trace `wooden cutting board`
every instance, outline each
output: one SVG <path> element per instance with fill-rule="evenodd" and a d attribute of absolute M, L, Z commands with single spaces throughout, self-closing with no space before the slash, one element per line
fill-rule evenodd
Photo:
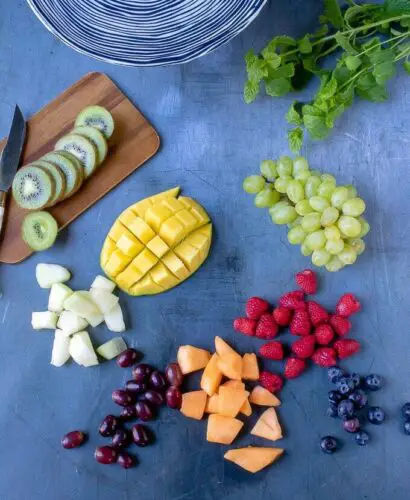
<path fill-rule="evenodd" d="M 56 218 L 60 229 L 64 228 L 116 186 L 157 152 L 160 144 L 159 136 L 155 130 L 141 113 L 108 77 L 100 73 L 90 73 L 42 109 L 28 121 L 26 143 L 21 164 L 25 165 L 39 159 L 48 152 L 53 150 L 58 139 L 73 129 L 75 118 L 81 110 L 90 105 L 101 105 L 108 109 L 114 117 L 116 129 L 109 142 L 109 152 L 106 160 L 74 196 L 47 210 Z M 13 264 L 20 262 L 33 253 L 21 238 L 21 222 L 28 212 L 18 207 L 9 194 L 6 212 L 6 221 L 0 248 L 0 262 Z M 4 150 L 5 138 L 0 144 L 0 151 Z"/>

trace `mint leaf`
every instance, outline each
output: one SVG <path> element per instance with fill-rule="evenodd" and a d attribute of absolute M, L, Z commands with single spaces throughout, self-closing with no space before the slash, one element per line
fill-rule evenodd
<path fill-rule="evenodd" d="M 262 51 L 261 53 L 264 59 L 270 59 L 277 55 L 276 51 L 277 45 L 276 47 L 276 43 L 273 39 Z"/>
<path fill-rule="evenodd" d="M 288 132 L 288 140 L 289 146 L 292 152 L 297 153 L 299 152 L 302 146 L 303 142 L 303 129 L 300 127 L 298 127 L 293 129 Z"/>
<path fill-rule="evenodd" d="M 323 139 L 327 137 L 330 131 L 327 125 L 325 116 L 317 116 L 309 114 L 304 114 L 303 121 L 304 119 L 304 124 L 310 135 L 312 139 L 316 140 Z"/>
<path fill-rule="evenodd" d="M 386 0 L 385 3 L 385 11 L 390 14 L 410 14 L 410 0 Z"/>
<path fill-rule="evenodd" d="M 286 78 L 290 78 L 294 75 L 295 71 L 295 67 L 293 63 L 288 63 L 278 68 L 273 70 L 269 70 L 268 73 L 267 79 L 269 80 L 273 79 Z"/>
<path fill-rule="evenodd" d="M 335 33 L 335 38 L 340 47 L 345 50 L 348 54 L 352 55 L 356 55 L 357 53 L 356 49 L 354 48 L 347 37 L 340 32 Z"/>
<path fill-rule="evenodd" d="M 245 83 L 244 92 L 244 99 L 247 104 L 249 104 L 254 101 L 259 93 L 259 83 L 254 82 L 254 81 L 249 80 Z"/>
<path fill-rule="evenodd" d="M 387 93 L 384 85 L 378 84 L 375 78 L 370 72 L 359 77 L 357 81 L 356 92 L 358 96 L 364 99 L 374 102 L 384 102 L 387 98 Z"/>
<path fill-rule="evenodd" d="M 247 75 L 248 73 L 248 79 L 253 82 L 258 83 L 265 77 L 268 75 L 268 70 L 265 61 L 261 59 L 251 50 L 245 56 Z"/>
<path fill-rule="evenodd" d="M 286 119 L 288 123 L 296 125 L 302 125 L 303 121 L 302 117 L 299 113 L 295 108 L 295 106 L 297 103 L 297 101 L 294 101 L 290 107 L 286 115 Z"/>
<path fill-rule="evenodd" d="M 277 79 L 274 79 L 266 81 L 265 84 L 266 93 L 273 97 L 280 97 L 286 94 L 292 90 L 292 87 L 289 79 L 285 78 L 281 78 Z"/>
<path fill-rule="evenodd" d="M 382 84 L 395 75 L 396 69 L 394 62 L 390 61 L 386 61 L 381 63 L 380 63 L 375 66 L 372 73 L 376 80 L 377 84 Z"/>
<path fill-rule="evenodd" d="M 344 26 L 344 22 L 340 7 L 338 1 L 339 0 L 324 0 L 324 15 L 331 23 L 335 28 L 341 28 Z M 398 1 L 400 0 L 395 0 Z"/>
<path fill-rule="evenodd" d="M 405 70 L 409 75 L 410 73 L 410 61 L 407 60 L 403 62 L 403 66 Z"/>
<path fill-rule="evenodd" d="M 350 55 L 346 57 L 345 62 L 346 66 L 349 70 L 354 72 L 355 71 L 361 66 L 361 61 L 360 57 L 354 56 L 355 55 Z"/>
<path fill-rule="evenodd" d="M 309 38 L 309 34 L 306 34 L 303 38 L 299 40 L 299 45 L 298 43 L 299 49 L 299 51 L 303 54 L 308 54 L 312 52 L 312 45 Z"/>
<path fill-rule="evenodd" d="M 321 86 L 319 90 L 317 95 L 321 97 L 321 98 L 325 100 L 330 98 L 336 93 L 338 85 L 336 78 L 332 77 L 330 80 L 323 84 Z"/>
<path fill-rule="evenodd" d="M 289 36 L 285 35 L 281 35 L 274 37 L 275 38 L 271 41 L 273 42 L 279 47 L 283 48 L 297 45 L 297 43 L 295 39 Z"/>

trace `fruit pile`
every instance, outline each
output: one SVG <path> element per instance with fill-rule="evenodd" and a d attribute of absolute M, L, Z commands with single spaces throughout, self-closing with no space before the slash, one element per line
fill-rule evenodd
<path fill-rule="evenodd" d="M 370 226 L 362 216 L 366 208 L 365 203 L 357 194 L 356 189 L 351 185 L 338 187 L 335 179 L 332 175 L 310 170 L 307 160 L 301 156 L 293 159 L 283 155 L 278 161 L 266 160 L 260 164 L 261 175 L 253 175 L 246 178 L 243 183 L 244 190 L 248 193 L 256 195 L 254 201 L 257 208 L 268 208 L 273 224 L 288 224 L 288 240 L 292 245 L 301 244 L 301 254 L 311 257 L 312 264 L 319 267 L 324 266 L 330 272 L 338 271 L 347 265 L 353 264 L 366 247 L 362 238 L 369 232 Z"/>
<path fill-rule="evenodd" d="M 259 297 L 251 297 L 246 304 L 246 317 L 236 318 L 233 324 L 235 330 L 243 334 L 270 341 L 259 348 L 259 355 L 264 358 L 272 360 L 283 360 L 287 355 L 287 351 L 281 342 L 270 340 L 277 336 L 281 327 L 289 327 L 290 333 L 300 338 L 291 345 L 291 356 L 286 359 L 284 371 L 285 378 L 292 379 L 301 375 L 307 367 L 307 360 L 311 359 L 314 363 L 322 367 L 330 367 L 336 365 L 338 359 L 345 359 L 358 352 L 360 348 L 360 344 L 357 340 L 345 338 L 352 326 L 349 317 L 361 310 L 361 304 L 353 294 L 345 294 L 338 301 L 335 312 L 331 314 L 318 303 L 310 300 L 306 300 L 306 295 L 316 294 L 317 288 L 317 275 L 311 270 L 304 270 L 296 275 L 296 282 L 300 289 L 286 293 L 279 299 L 278 306 L 272 309 L 270 303 Z M 274 392 L 280 389 L 283 383 L 279 376 L 265 372 L 261 382 L 265 387 Z"/>

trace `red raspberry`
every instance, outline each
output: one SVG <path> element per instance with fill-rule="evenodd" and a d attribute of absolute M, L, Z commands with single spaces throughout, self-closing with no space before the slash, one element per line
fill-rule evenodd
<path fill-rule="evenodd" d="M 250 319 L 256 320 L 260 318 L 269 308 L 269 303 L 263 299 L 256 297 L 252 297 L 247 301 L 246 306 L 246 316 Z"/>
<path fill-rule="evenodd" d="M 260 373 L 259 381 L 262 386 L 266 389 L 273 393 L 277 392 L 281 390 L 283 386 L 283 380 L 279 375 L 271 373 L 271 372 L 264 371 Z"/>
<path fill-rule="evenodd" d="M 329 318 L 329 314 L 328 313 L 321 305 L 316 302 L 312 301 L 308 301 L 307 304 L 307 309 L 309 313 L 310 319 L 313 325 L 316 326 L 323 323 L 327 323 Z"/>
<path fill-rule="evenodd" d="M 317 290 L 317 277 L 315 272 L 309 269 L 303 271 L 296 274 L 296 282 L 298 286 L 302 289 L 304 293 L 308 295 L 315 294 Z"/>
<path fill-rule="evenodd" d="M 280 307 L 275 308 L 272 313 L 275 321 L 279 326 L 287 326 L 290 324 L 292 316 L 292 310 L 288 308 L 279 306 Z"/>
<path fill-rule="evenodd" d="M 314 334 L 316 338 L 317 343 L 321 345 L 327 345 L 333 340 L 334 336 L 334 332 L 330 325 L 324 324 L 323 324 L 316 327 Z"/>
<path fill-rule="evenodd" d="M 290 357 L 292 358 L 288 358 L 285 364 L 284 374 L 285 378 L 290 379 L 296 378 L 300 376 L 306 368 L 307 366 L 306 361 L 305 361 L 301 359 Z"/>
<path fill-rule="evenodd" d="M 343 359 L 351 356 L 359 351 L 361 347 L 360 343 L 356 340 L 350 339 L 340 339 L 335 342 L 333 346 L 336 351 L 339 358 Z"/>
<path fill-rule="evenodd" d="M 361 310 L 361 304 L 353 294 L 344 294 L 339 300 L 336 307 L 336 313 L 340 316 L 347 317 Z"/>
<path fill-rule="evenodd" d="M 254 336 L 255 334 L 257 322 L 248 318 L 238 318 L 234 320 L 233 325 L 234 329 L 239 332 L 245 335 L 250 336 Z"/>
<path fill-rule="evenodd" d="M 329 322 L 333 329 L 337 334 L 341 336 L 345 336 L 350 330 L 352 326 L 351 321 L 346 318 L 341 316 L 335 315 L 331 315 L 329 321 Z"/>
<path fill-rule="evenodd" d="M 335 366 L 337 361 L 336 356 L 336 351 L 332 348 L 326 347 L 318 348 L 312 357 L 313 362 L 318 365 L 322 367 L 328 367 Z"/>
<path fill-rule="evenodd" d="M 302 338 L 294 342 L 291 347 L 293 353 L 300 358 L 305 359 L 310 358 L 314 354 L 316 339 L 314 335 L 309 335 Z"/>
<path fill-rule="evenodd" d="M 276 336 L 278 332 L 278 327 L 274 320 L 273 316 L 269 313 L 264 313 L 261 317 L 257 323 L 256 330 L 256 337 L 264 339 L 270 339 Z"/>
<path fill-rule="evenodd" d="M 306 336 L 310 334 L 311 328 L 311 324 L 308 312 L 305 310 L 295 310 L 290 326 L 290 332 L 294 335 Z"/>
<path fill-rule="evenodd" d="M 273 360 L 282 360 L 284 356 L 283 346 L 280 342 L 274 341 L 273 342 L 269 342 L 260 347 L 259 352 L 259 354 L 263 357 Z"/>
<path fill-rule="evenodd" d="M 298 291 L 294 291 L 286 293 L 280 298 L 279 303 L 280 306 L 295 310 L 298 309 L 305 309 L 306 305 L 304 301 L 304 295 L 303 291 L 299 290 Z"/>

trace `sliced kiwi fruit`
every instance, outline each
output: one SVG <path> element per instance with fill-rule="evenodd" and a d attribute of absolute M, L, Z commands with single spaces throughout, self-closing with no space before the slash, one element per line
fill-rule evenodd
<path fill-rule="evenodd" d="M 75 193 L 81 187 L 85 179 L 85 176 L 84 169 L 80 161 L 72 154 L 66 151 L 56 151 L 58 154 L 63 156 L 72 162 L 76 169 L 79 175 L 78 181 L 78 185 L 76 188 Z"/>
<path fill-rule="evenodd" d="M 17 204 L 24 209 L 34 210 L 44 208 L 50 201 L 53 197 L 55 192 L 55 184 L 53 179 L 47 171 L 38 166 L 28 165 L 18 171 L 14 178 L 12 188 L 13 196 Z"/>
<path fill-rule="evenodd" d="M 61 169 L 57 166 L 47 161 L 42 160 L 38 160 L 32 163 L 33 166 L 38 166 L 44 170 L 53 178 L 55 185 L 55 189 L 54 194 L 52 198 L 47 205 L 49 207 L 53 206 L 60 201 L 63 197 L 65 192 L 66 182 L 65 177 Z"/>
<path fill-rule="evenodd" d="M 63 155 L 56 152 L 51 152 L 44 156 L 41 160 L 51 163 L 59 168 L 62 172 L 65 178 L 65 190 L 60 201 L 61 201 L 71 196 L 78 189 L 79 183 L 79 179 L 81 178 L 81 174 L 79 170 L 71 160 L 67 158 Z"/>
<path fill-rule="evenodd" d="M 96 170 L 98 163 L 98 153 L 95 147 L 91 141 L 83 136 L 72 133 L 61 138 L 57 143 L 54 150 L 61 150 L 66 151 L 74 155 L 81 163 L 84 169 L 85 178 L 87 178 Z"/>
<path fill-rule="evenodd" d="M 97 129 L 102 132 L 106 139 L 108 140 L 112 135 L 115 127 L 113 118 L 110 112 L 104 108 L 100 106 L 91 106 L 84 109 L 78 116 L 75 123 L 75 127 L 89 126 Z"/>
<path fill-rule="evenodd" d="M 96 148 L 98 152 L 98 164 L 101 165 L 105 159 L 107 155 L 108 151 L 108 147 L 107 142 L 104 135 L 96 128 L 88 126 L 84 126 L 82 127 L 78 127 L 73 130 L 73 134 L 77 134 L 89 139 Z"/>
<path fill-rule="evenodd" d="M 58 231 L 58 226 L 56 221 L 48 212 L 41 211 L 28 214 L 22 222 L 22 235 L 23 239 L 32 250 L 37 251 L 45 250 L 51 247 L 54 243 L 56 239 Z"/>

